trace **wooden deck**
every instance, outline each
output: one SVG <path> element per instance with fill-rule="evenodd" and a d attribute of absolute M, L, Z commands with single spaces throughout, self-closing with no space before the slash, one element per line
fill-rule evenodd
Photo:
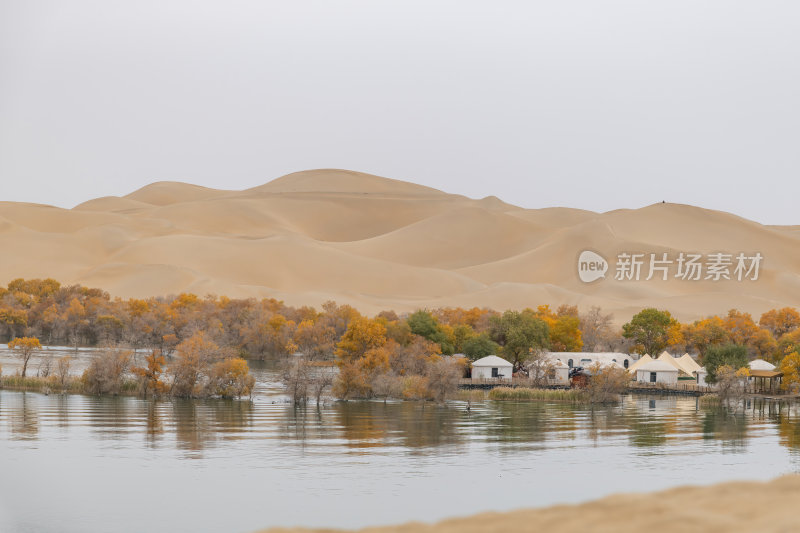
<path fill-rule="evenodd" d="M 706 386 L 701 386 L 692 381 L 682 382 L 672 385 L 662 383 L 632 382 L 628 386 L 627 390 L 632 393 L 677 394 L 699 396 L 716 392 L 714 388 Z M 459 379 L 458 387 L 462 389 L 475 389 L 490 390 L 497 387 L 511 387 L 561 389 L 570 389 L 569 385 L 551 381 L 546 386 L 537 385 L 530 379 L 522 378 L 504 379 L 500 378 L 475 380 L 468 378 Z M 767 391 L 748 385 L 745 390 L 748 395 L 762 397 L 791 398 L 797 396 L 780 390 Z"/>
<path fill-rule="evenodd" d="M 678 394 L 701 395 L 715 392 L 711 387 L 698 385 L 694 382 L 687 382 L 681 383 L 680 380 L 677 384 L 669 385 L 663 383 L 631 382 L 628 388 L 630 392 L 638 392 L 657 393 L 661 392 L 667 394 Z"/>
<path fill-rule="evenodd" d="M 537 386 L 532 380 L 523 378 L 505 379 L 476 379 L 464 378 L 459 380 L 458 388 L 467 389 L 477 389 L 490 390 L 497 387 L 510 387 L 564 389 L 570 389 L 569 385 L 552 381 L 544 386 Z M 628 388 L 629 392 L 643 392 L 656 393 L 701 395 L 715 392 L 710 387 L 700 386 L 693 382 L 668 385 L 661 383 L 647 383 L 631 382 Z"/>

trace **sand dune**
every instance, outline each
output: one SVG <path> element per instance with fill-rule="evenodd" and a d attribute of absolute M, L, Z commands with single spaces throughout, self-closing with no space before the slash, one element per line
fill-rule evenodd
<path fill-rule="evenodd" d="M 165 205 L 202 200 L 207 200 L 225 195 L 229 191 L 223 191 L 186 183 L 178 182 L 157 182 L 141 188 L 125 196 L 125 199 L 141 203 L 155 205 Z"/>
<path fill-rule="evenodd" d="M 278 178 L 260 186 L 246 190 L 245 193 L 280 193 L 299 192 L 317 194 L 323 193 L 344 194 L 385 194 L 391 196 L 405 195 L 412 196 L 448 196 L 442 191 L 416 184 L 353 171 L 337 169 L 318 169 L 294 173 Z"/>
<path fill-rule="evenodd" d="M 78 211 L 121 212 L 129 212 L 133 210 L 152 207 L 152 204 L 147 203 L 131 199 L 114 196 L 107 196 L 85 201 L 72 209 Z"/>
<path fill-rule="evenodd" d="M 291 174 L 245 191 L 228 191 L 175 182 L 156 182 L 123 197 L 105 197 L 87 201 L 71 209 L 0 201 L 0 246 L 7 252 L 0 266 L 0 284 L 17 277 L 55 277 L 64 282 L 100 286 L 121 297 L 160 295 L 184 291 L 258 297 L 273 296 L 294 304 L 317 304 L 332 298 L 370 312 L 391 308 L 401 311 L 445 305 L 486 306 L 502 309 L 551 304 L 599 305 L 616 313 L 620 322 L 638 309 L 653 305 L 669 309 L 684 321 L 736 307 L 757 314 L 775 306 L 796 305 L 800 300 L 800 232 L 797 227 L 764 226 L 728 213 L 669 203 L 602 213 L 566 208 L 522 209 L 492 197 L 476 200 L 401 181 L 344 170 L 316 170 Z M 687 282 L 679 279 L 620 282 L 608 271 L 607 278 L 587 285 L 577 277 L 577 256 L 585 249 L 597 251 L 612 262 L 619 252 L 667 253 L 759 252 L 765 257 L 758 281 Z"/>
<path fill-rule="evenodd" d="M 572 533 L 586 531 L 597 533 L 637 533 L 643 531 L 654 533 L 672 532 L 691 533 L 723 532 L 728 533 L 786 533 L 800 530 L 800 519 L 793 506 L 800 496 L 800 476 L 787 476 L 768 483 L 750 482 L 727 483 L 709 487 L 683 487 L 652 494 L 618 495 L 574 506 L 555 506 L 543 509 L 517 511 L 505 513 L 486 513 L 466 518 L 447 520 L 434 525 L 416 524 L 361 529 L 360 533 L 508 533 L 526 531 L 545 531 L 549 533 Z M 271 529 L 270 533 L 311 533 L 310 529 Z M 317 533 L 332 533 L 334 530 L 312 530 Z"/>

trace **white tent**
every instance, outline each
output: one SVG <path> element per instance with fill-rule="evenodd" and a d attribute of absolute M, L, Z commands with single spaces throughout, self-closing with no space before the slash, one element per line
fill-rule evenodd
<path fill-rule="evenodd" d="M 636 370 L 641 366 L 655 360 L 648 355 L 650 354 L 645 354 L 638 360 L 631 365 L 628 369 L 629 373 L 636 375 Z"/>
<path fill-rule="evenodd" d="M 691 373 L 695 373 L 702 368 L 688 353 L 686 353 L 677 360 L 684 368 L 689 369 Z"/>
<path fill-rule="evenodd" d="M 665 362 L 670 365 L 681 373 L 687 376 L 693 376 L 693 369 L 688 368 L 684 367 L 679 360 L 675 358 L 670 354 L 666 350 L 658 357 L 657 361 Z"/>
<path fill-rule="evenodd" d="M 495 355 L 491 355 L 480 359 L 472 363 L 472 379 L 488 379 L 495 378 L 511 380 L 512 376 L 513 365 L 509 362 Z"/>
<path fill-rule="evenodd" d="M 756 359 L 752 361 L 748 365 L 751 370 L 759 370 L 774 371 L 776 368 L 776 366 L 762 359 Z"/>
<path fill-rule="evenodd" d="M 668 362 L 660 360 L 653 360 L 636 368 L 636 380 L 640 382 L 676 384 L 678 378 L 679 370 Z"/>

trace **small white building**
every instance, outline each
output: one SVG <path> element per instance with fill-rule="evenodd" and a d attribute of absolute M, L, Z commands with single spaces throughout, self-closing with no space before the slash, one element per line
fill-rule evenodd
<path fill-rule="evenodd" d="M 558 360 L 566 364 L 568 368 L 581 367 L 587 369 L 597 364 L 604 367 L 615 363 L 626 369 L 630 367 L 635 361 L 629 354 L 613 352 L 546 352 L 551 361 Z"/>
<path fill-rule="evenodd" d="M 671 385 L 677 385 L 679 370 L 672 365 L 664 361 L 654 360 L 640 366 L 636 370 L 636 381 L 646 383 L 661 383 Z"/>
<path fill-rule="evenodd" d="M 708 387 L 712 387 L 712 385 L 706 382 L 706 378 L 708 373 L 704 366 L 700 368 L 700 369 L 696 371 L 696 382 L 698 386 Z"/>
<path fill-rule="evenodd" d="M 512 380 L 513 365 L 509 362 L 495 355 L 491 355 L 480 359 L 472 363 L 472 380 L 485 379 L 501 379 Z"/>
<path fill-rule="evenodd" d="M 567 364 L 559 360 L 555 360 L 552 364 L 552 367 L 548 373 L 548 380 L 555 384 L 562 385 L 569 385 L 569 371 L 570 369 Z"/>

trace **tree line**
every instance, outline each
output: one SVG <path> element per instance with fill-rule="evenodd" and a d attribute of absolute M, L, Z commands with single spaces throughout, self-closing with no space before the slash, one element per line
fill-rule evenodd
<path fill-rule="evenodd" d="M 136 299 L 111 298 L 104 290 L 76 285 L 63 286 L 56 279 L 16 279 L 0 290 L 0 334 L 7 342 L 19 337 L 36 338 L 43 343 L 76 346 L 121 346 L 152 351 L 153 357 L 172 361 L 170 391 L 196 391 L 210 383 L 213 365 L 231 360 L 281 357 L 294 362 L 286 367 L 286 381 L 299 386 L 298 396 L 318 396 L 328 385 L 338 397 L 373 397 L 438 398 L 464 370 L 450 354 L 464 354 L 466 362 L 496 353 L 513 363 L 515 371 L 523 370 L 542 351 L 618 351 L 656 354 L 665 349 L 692 352 L 701 358 L 711 347 L 740 346 L 750 358 L 760 357 L 780 364 L 796 359 L 800 369 L 800 313 L 792 307 L 765 312 L 757 322 L 750 314 L 733 309 L 726 314 L 682 324 L 666 310 L 644 309 L 620 328 L 614 325 L 614 317 L 595 306 L 581 313 L 576 306 L 563 305 L 553 310 L 547 304 L 519 311 L 448 307 L 399 314 L 389 309 L 369 318 L 350 306 L 326 301 L 319 310 L 309 306 L 293 307 L 275 299 L 236 299 L 211 295 L 202 297 L 192 294 Z M 202 366 L 202 384 L 181 385 L 173 358 L 186 355 L 201 339 L 212 357 L 190 356 Z M 159 373 L 166 364 L 153 359 L 136 375 Z M 335 378 L 319 369 L 338 367 Z M 189 378 L 198 374 L 193 370 L 185 371 Z M 154 380 L 149 386 L 159 388 Z"/>

